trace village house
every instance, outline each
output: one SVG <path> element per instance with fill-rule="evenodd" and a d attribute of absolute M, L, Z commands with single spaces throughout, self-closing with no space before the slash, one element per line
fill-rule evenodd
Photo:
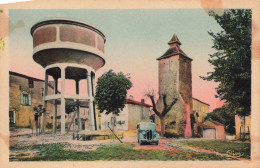
<path fill-rule="evenodd" d="M 143 98 L 140 102 L 133 99 L 133 96 L 130 96 L 129 99 L 126 100 L 126 103 L 124 109 L 121 111 L 120 111 L 119 115 L 114 117 L 111 113 L 107 115 L 106 116 L 105 112 L 101 113 L 101 130 L 109 130 L 109 127 L 112 128 L 114 123 L 114 130 L 120 130 L 124 131 L 131 130 L 136 130 L 136 127 L 139 122 L 144 121 L 149 121 L 149 119 L 150 107 L 152 106 L 146 103 L 145 102 Z"/>
<path fill-rule="evenodd" d="M 27 128 L 31 128 L 35 129 L 35 120 L 34 116 L 35 112 L 33 108 L 39 106 L 37 105 L 42 105 L 43 101 L 44 84 L 44 80 L 36 78 L 26 75 L 15 72 L 10 71 L 9 74 L 9 124 L 11 128 L 20 128 L 18 127 Z M 81 114 L 81 130 L 90 130 L 89 121 L 89 116 L 88 105 L 85 105 L 86 108 L 82 107 L 80 110 Z M 53 122 L 53 115 L 53 105 L 50 100 L 47 104 L 46 113 L 47 113 L 45 122 L 44 126 L 51 130 Z M 77 130 L 78 126 L 77 118 L 74 116 L 75 112 L 65 115 L 66 121 L 66 129 L 70 126 L 71 130 Z M 53 81 L 48 81 L 48 94 L 53 94 Z M 57 113 L 57 120 L 56 124 L 58 129 L 60 128 L 60 113 Z M 74 104 L 74 100 L 67 100 L 67 105 Z M 58 104 L 58 110 L 60 107 Z M 39 123 L 41 121 L 39 117 Z"/>
<path fill-rule="evenodd" d="M 206 116 L 209 111 L 209 107 L 210 105 L 198 99 L 194 98 L 192 98 L 192 104 L 193 114 L 194 114 L 197 121 L 199 122 L 203 122 Z"/>
<path fill-rule="evenodd" d="M 236 139 L 247 138 L 248 140 L 250 133 L 250 122 L 251 118 L 250 114 L 249 116 L 242 117 L 238 115 L 235 115 L 235 123 L 236 135 Z M 246 137 L 242 137 L 242 136 L 246 135 L 248 136 Z"/>
<path fill-rule="evenodd" d="M 214 128 L 215 128 L 215 135 L 213 139 L 220 139 L 225 140 L 226 138 L 225 129 L 223 124 L 216 121 L 207 120 L 202 124 L 205 124 Z"/>
<path fill-rule="evenodd" d="M 207 125 L 199 122 L 198 121 L 195 125 L 194 130 L 195 135 L 198 137 L 208 139 L 215 139 L 216 137 L 216 129 L 212 126 Z"/>
<path fill-rule="evenodd" d="M 34 112 L 33 108 L 38 106 L 38 105 L 42 104 L 43 98 L 43 90 L 44 80 L 39 79 L 25 75 L 10 71 L 9 74 L 9 123 L 11 127 L 28 127 L 35 128 L 34 116 Z M 46 126 L 46 123 L 51 122 L 50 117 L 52 114 L 52 107 L 50 103 L 47 104 L 46 112 L 48 113 L 47 118 L 45 124 Z M 49 83 L 48 88 L 49 86 L 48 92 L 53 92 L 53 88 Z"/>
<path fill-rule="evenodd" d="M 194 132 L 197 137 L 209 139 L 219 139 L 224 140 L 226 139 L 225 128 L 224 130 L 224 125 L 216 121 L 214 121 L 206 120 L 206 121 L 202 123 L 198 122 L 197 121 L 194 127 Z"/>
<path fill-rule="evenodd" d="M 222 140 L 226 138 L 225 135 L 225 131 L 224 126 L 223 124 L 216 121 L 209 120 L 205 120 L 205 118 L 209 112 L 209 107 L 210 105 L 198 99 L 194 98 L 192 99 L 193 105 L 192 103 L 193 108 L 193 112 L 195 119 L 194 130 L 194 134 L 198 137 L 200 137 L 210 139 L 222 139 Z"/>

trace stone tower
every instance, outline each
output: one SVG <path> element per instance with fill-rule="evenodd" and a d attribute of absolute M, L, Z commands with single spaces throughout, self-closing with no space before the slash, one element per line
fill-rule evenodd
<path fill-rule="evenodd" d="M 159 62 L 159 95 L 166 94 L 167 96 L 167 104 L 170 104 L 174 97 L 178 99 L 177 103 L 173 106 L 171 110 L 166 114 L 165 119 L 165 133 L 170 133 L 178 136 L 185 137 L 190 137 L 191 135 L 190 119 L 190 115 L 192 107 L 192 82 L 191 63 L 192 59 L 187 56 L 180 48 L 181 43 L 175 33 L 172 38 L 168 43 L 170 47 L 161 57 L 157 58 Z M 157 103 L 157 107 L 160 111 L 163 105 L 162 100 L 163 99 L 159 99 Z"/>

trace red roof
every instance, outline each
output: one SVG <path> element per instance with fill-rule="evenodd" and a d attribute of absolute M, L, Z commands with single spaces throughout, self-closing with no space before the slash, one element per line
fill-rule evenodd
<path fill-rule="evenodd" d="M 132 104 L 142 105 L 144 106 L 153 107 L 151 105 L 141 102 L 130 99 L 126 99 L 127 103 Z"/>
<path fill-rule="evenodd" d="M 214 127 L 201 123 L 197 122 L 195 123 L 205 129 L 216 129 Z"/>

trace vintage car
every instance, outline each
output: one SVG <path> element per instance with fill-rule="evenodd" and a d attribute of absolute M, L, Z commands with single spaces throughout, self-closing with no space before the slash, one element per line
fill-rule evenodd
<path fill-rule="evenodd" d="M 159 141 L 160 137 L 158 133 L 157 133 L 155 128 L 155 124 L 151 122 L 142 122 L 137 124 L 137 140 L 139 144 L 140 145 L 141 145 L 146 142 L 149 143 L 155 143 L 157 146 L 159 143 Z"/>

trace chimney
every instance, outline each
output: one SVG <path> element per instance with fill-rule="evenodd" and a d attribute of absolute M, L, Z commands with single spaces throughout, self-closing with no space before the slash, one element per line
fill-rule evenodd
<path fill-rule="evenodd" d="M 141 99 L 141 103 L 144 104 L 145 103 L 144 99 Z"/>

